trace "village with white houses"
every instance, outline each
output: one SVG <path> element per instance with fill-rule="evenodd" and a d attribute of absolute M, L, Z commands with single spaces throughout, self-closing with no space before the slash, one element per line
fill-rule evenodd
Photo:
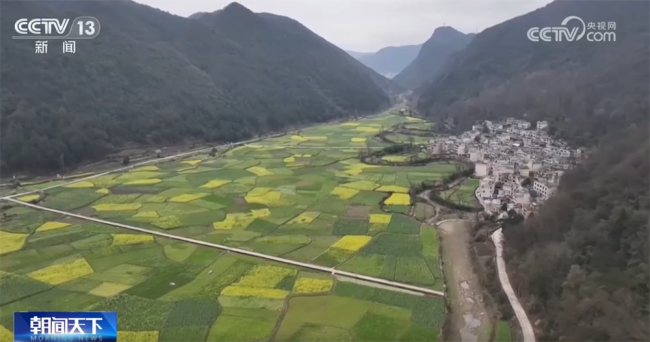
<path fill-rule="evenodd" d="M 465 132 L 459 136 L 449 136 L 442 138 L 434 138 L 429 141 L 429 152 L 433 155 L 453 155 L 459 159 L 469 161 L 475 164 L 475 177 L 482 179 L 475 192 L 477 198 L 488 214 L 507 215 L 506 211 L 514 210 L 525 217 L 538 209 L 541 204 L 553 194 L 564 171 L 573 168 L 585 154 L 585 149 L 571 149 L 566 142 L 550 137 L 548 133 L 548 121 L 537 121 L 534 126 L 528 121 L 509 118 L 502 122 L 484 121 L 473 126 L 471 131 Z M 504 204 L 508 209 L 502 211 Z"/>

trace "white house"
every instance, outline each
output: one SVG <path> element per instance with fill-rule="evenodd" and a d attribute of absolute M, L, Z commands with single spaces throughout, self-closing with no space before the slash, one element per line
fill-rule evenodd
<path fill-rule="evenodd" d="M 475 166 L 475 173 L 477 177 L 485 177 L 489 175 L 488 169 L 489 169 L 487 164 L 483 163 L 476 163 Z"/>
<path fill-rule="evenodd" d="M 551 186 L 544 182 L 535 180 L 533 184 L 533 190 L 535 190 L 540 196 L 542 198 L 545 200 L 549 198 L 554 192 L 555 191 L 555 187 Z"/>

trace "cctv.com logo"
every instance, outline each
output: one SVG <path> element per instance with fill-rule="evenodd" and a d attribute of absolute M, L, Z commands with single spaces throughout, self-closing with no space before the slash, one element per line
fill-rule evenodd
<path fill-rule="evenodd" d="M 533 27 L 527 31 L 527 36 L 530 41 L 537 42 L 541 41 L 546 42 L 561 42 L 565 41 L 569 42 L 578 41 L 585 37 L 588 42 L 616 42 L 616 34 L 614 31 L 616 28 L 616 22 L 597 22 L 599 23 L 590 22 L 587 24 L 580 18 L 576 16 L 569 16 L 562 21 L 561 26 L 555 27 L 543 27 L 545 28 Z M 566 27 L 571 20 L 579 22 L 575 27 Z"/>

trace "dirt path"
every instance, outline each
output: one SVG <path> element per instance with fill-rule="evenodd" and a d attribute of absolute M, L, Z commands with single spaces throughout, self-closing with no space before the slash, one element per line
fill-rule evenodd
<path fill-rule="evenodd" d="M 499 279 L 518 320 L 522 329 L 523 337 L 523 342 L 535 342 L 535 338 L 534 331 L 525 311 L 521 305 L 510 283 L 506 270 L 506 266 L 503 257 L 503 250 L 502 248 L 503 236 L 501 228 L 493 233 L 491 237 L 496 247 L 497 268 L 499 275 Z"/>
<path fill-rule="evenodd" d="M 417 196 L 425 200 L 429 204 L 435 208 L 435 216 L 430 219 L 429 218 L 429 223 L 433 224 L 438 217 L 440 212 L 440 206 L 436 203 L 430 200 L 429 195 L 431 191 L 432 190 L 426 190 L 421 193 Z"/>
<path fill-rule="evenodd" d="M 469 241 L 470 237 L 467 221 L 459 220 L 448 220 L 437 223 L 443 252 L 442 258 L 447 287 L 447 293 L 450 299 L 452 310 L 452 326 L 449 336 L 445 336 L 448 341 L 462 341 L 466 342 L 481 341 L 489 341 L 492 330 L 492 324 L 481 294 L 481 286 L 472 266 L 469 251 Z"/>

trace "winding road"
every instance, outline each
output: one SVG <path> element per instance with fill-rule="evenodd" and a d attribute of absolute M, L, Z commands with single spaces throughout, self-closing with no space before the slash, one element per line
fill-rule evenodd
<path fill-rule="evenodd" d="M 493 242 L 496 248 L 496 254 L 497 268 L 501 284 L 504 291 L 505 292 L 522 329 L 523 337 L 523 342 L 535 342 L 535 338 L 534 331 L 525 311 L 521 305 L 510 283 L 506 270 L 505 262 L 503 256 L 503 247 L 502 249 L 503 236 L 502 229 L 498 228 L 491 236 Z"/>
<path fill-rule="evenodd" d="M 499 279 L 503 289 L 506 294 L 517 319 L 522 330 L 523 338 L 523 342 L 536 342 L 534 331 L 525 311 L 522 306 L 517 297 L 514 290 L 511 285 L 507 272 L 505 261 L 503 257 L 503 242 L 504 238 L 501 227 L 490 236 L 495 246 L 495 254 Z M 486 212 L 491 213 L 476 190 L 475 195 L 477 199 L 481 204 Z"/>

